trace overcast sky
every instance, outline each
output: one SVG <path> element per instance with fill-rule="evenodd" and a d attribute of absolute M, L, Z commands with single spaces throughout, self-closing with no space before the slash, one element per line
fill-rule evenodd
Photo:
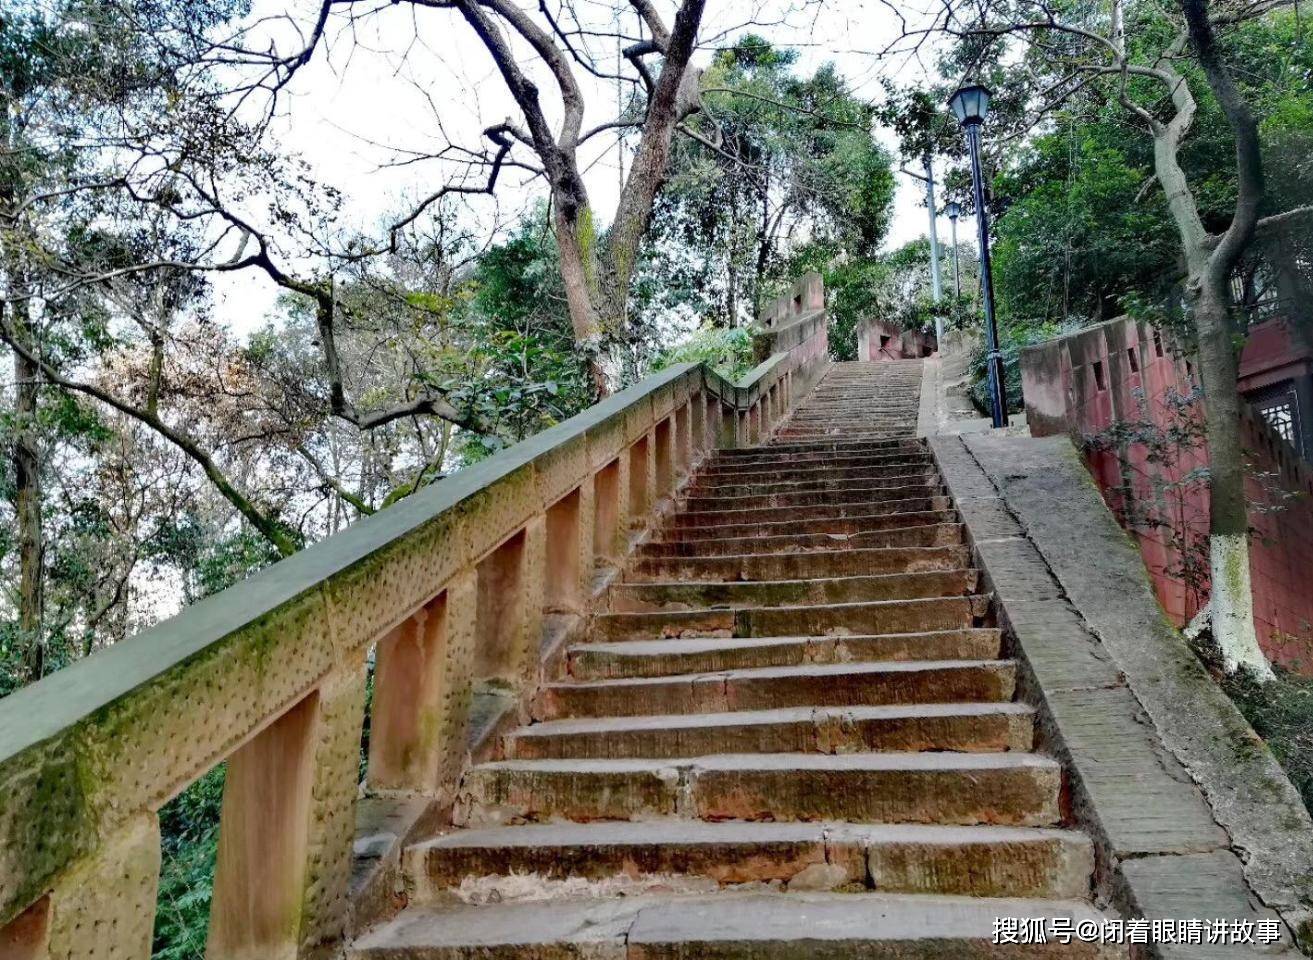
<path fill-rule="evenodd" d="M 415 155 L 435 152 L 451 142 L 478 149 L 481 129 L 503 118 L 520 116 L 491 60 L 458 13 L 403 4 L 376 4 L 377 12 L 351 25 L 338 21 L 327 30 L 330 40 L 292 81 L 274 129 L 285 150 L 308 162 L 315 177 L 343 192 L 343 221 L 371 228 L 451 177 L 452 168 L 441 161 L 414 162 Z M 807 73 L 833 60 L 859 96 L 879 99 L 881 77 L 893 74 L 901 84 L 923 78 L 925 68 L 914 60 L 880 61 L 870 55 L 895 37 L 899 24 L 879 0 L 828 0 L 822 5 L 799 6 L 775 1 L 710 0 L 699 37 L 710 48 L 726 46 L 748 29 L 799 52 L 798 71 Z M 219 313 L 242 332 L 255 327 L 268 312 L 277 293 L 272 284 L 252 274 L 218 278 Z M 614 209 L 619 187 L 619 157 L 614 137 L 598 136 L 579 156 L 596 215 L 606 221 Z M 891 247 L 925 234 L 927 219 L 921 182 L 900 175 L 893 222 L 887 243 Z M 495 201 L 476 202 L 470 215 L 484 225 L 509 220 L 545 190 L 540 182 L 521 187 L 522 175 L 511 175 Z M 614 118 L 617 86 L 579 74 L 589 108 L 584 128 Z M 291 10 L 303 28 L 312 22 L 317 0 L 298 0 L 292 4 L 257 1 L 254 17 Z M 605 19 L 614 16 L 612 3 L 583 0 L 582 7 Z M 285 24 L 274 25 L 283 44 L 292 43 Z M 523 63 L 529 70 L 542 67 L 526 49 Z M 887 131 L 876 132 L 894 150 L 897 146 Z M 637 30 L 632 13 L 625 12 L 629 32 Z M 697 60 L 705 64 L 713 50 L 704 48 Z M 664 3 L 667 24 L 674 18 L 669 3 Z M 550 78 L 542 77 L 544 94 L 552 89 Z"/>

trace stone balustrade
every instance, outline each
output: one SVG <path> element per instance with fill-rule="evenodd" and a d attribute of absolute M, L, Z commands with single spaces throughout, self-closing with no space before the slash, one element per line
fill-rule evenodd
<path fill-rule="evenodd" d="M 584 612 L 597 565 L 615 565 L 710 449 L 756 442 L 816 382 L 827 362 L 825 314 L 809 307 L 758 338 L 771 354 L 740 383 L 731 384 L 702 365 L 684 364 L 662 371 L 549 430 L 475 464 L 147 630 L 0 701 L 0 956 L 8 960 L 144 960 L 150 953 L 160 859 L 158 808 L 221 761 L 227 766 L 207 955 L 213 958 L 311 957 L 342 938 L 347 924 L 358 797 L 391 794 L 448 804 L 468 757 L 472 702 L 478 689 L 528 694 L 538 679 L 544 623 Z M 362 729 L 369 722 L 366 784 L 359 784 Z M 365 708 L 369 658 L 375 666 L 372 702 Z"/>

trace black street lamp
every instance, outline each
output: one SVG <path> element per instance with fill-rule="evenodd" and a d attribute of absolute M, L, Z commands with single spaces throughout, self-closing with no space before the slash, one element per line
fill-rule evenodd
<path fill-rule="evenodd" d="M 945 211 L 951 222 L 951 235 L 953 255 L 953 273 L 955 298 L 959 300 L 961 296 L 960 283 L 960 273 L 958 247 L 956 232 L 956 223 L 961 214 L 961 205 L 955 201 L 950 201 L 946 204 Z"/>
<path fill-rule="evenodd" d="M 1002 359 L 999 351 L 989 250 L 988 221 L 980 157 L 980 130 L 988 110 L 991 92 L 982 85 L 970 85 L 961 88 L 952 95 L 949 104 L 966 133 L 970 152 L 973 188 L 980 256 L 980 275 L 985 313 L 993 426 L 997 428 L 1007 426 L 1007 404 Z"/>

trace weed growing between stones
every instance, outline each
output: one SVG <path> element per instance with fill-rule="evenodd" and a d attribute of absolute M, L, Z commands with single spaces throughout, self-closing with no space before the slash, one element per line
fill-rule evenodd
<path fill-rule="evenodd" d="M 1264 683 L 1245 667 L 1229 675 L 1223 668 L 1221 652 L 1207 631 L 1202 631 L 1190 639 L 1191 647 L 1258 734 L 1266 743 L 1300 794 L 1305 805 L 1313 814 L 1313 678 L 1302 677 L 1275 665 L 1276 679 Z"/>

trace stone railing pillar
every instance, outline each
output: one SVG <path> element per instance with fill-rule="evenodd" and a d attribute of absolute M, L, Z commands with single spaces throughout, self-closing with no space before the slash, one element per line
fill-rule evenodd
<path fill-rule="evenodd" d="M 628 520 L 629 468 L 630 456 L 623 454 L 603 466 L 595 475 L 593 483 L 594 516 L 593 525 L 593 562 L 613 566 L 620 560 L 627 540 Z"/>
<path fill-rule="evenodd" d="M 631 529 L 638 529 L 644 526 L 647 515 L 653 503 L 653 492 L 655 483 L 652 433 L 643 435 L 630 446 L 628 452 L 628 500 L 627 519 Z"/>
<path fill-rule="evenodd" d="M 594 561 L 595 479 L 590 475 L 577 487 L 546 511 L 546 547 L 544 608 L 546 612 L 578 614 L 584 611 L 588 599 Z"/>
<path fill-rule="evenodd" d="M 97 851 L 96 855 L 63 878 L 48 895 L 27 910 L 16 922 L 0 931 L 0 957 L 22 960 L 146 960 L 150 957 L 161 853 L 158 822 L 152 814 L 125 827 Z"/>
<path fill-rule="evenodd" d="M 674 470 L 677 484 L 690 474 L 694 459 L 694 452 L 691 429 L 691 413 L 693 404 L 691 399 L 678 406 L 674 414 Z"/>
<path fill-rule="evenodd" d="M 206 960 L 295 960 L 301 947 L 332 941 L 343 933 L 355 822 L 354 807 L 359 766 L 359 730 L 364 707 L 364 661 L 354 661 L 329 674 L 315 691 L 301 700 L 231 755 L 227 766 Z"/>
<path fill-rule="evenodd" d="M 534 673 L 542 622 L 546 529 L 545 517 L 540 514 L 483 558 L 476 566 L 478 591 L 473 677 L 478 681 L 493 681 L 516 687 Z"/>
<path fill-rule="evenodd" d="M 708 404 L 704 391 L 698 391 L 690 398 L 689 405 L 690 439 L 690 456 L 694 465 L 704 457 L 709 446 L 709 434 L 707 418 Z"/>
<path fill-rule="evenodd" d="M 466 611 L 467 623 L 455 623 L 460 613 L 450 586 L 377 643 L 369 746 L 368 781 L 372 793 L 394 791 L 434 795 L 442 784 L 443 741 L 463 730 L 463 717 L 457 721 L 451 710 L 451 686 L 460 679 L 452 676 L 453 662 L 451 647 L 462 630 L 467 633 L 473 630 L 473 611 Z"/>
<path fill-rule="evenodd" d="M 650 501 L 653 505 L 670 496 L 674 489 L 676 481 L 675 459 L 674 414 L 658 422 L 652 434 L 653 440 L 653 466 L 655 483 L 653 496 Z"/>

